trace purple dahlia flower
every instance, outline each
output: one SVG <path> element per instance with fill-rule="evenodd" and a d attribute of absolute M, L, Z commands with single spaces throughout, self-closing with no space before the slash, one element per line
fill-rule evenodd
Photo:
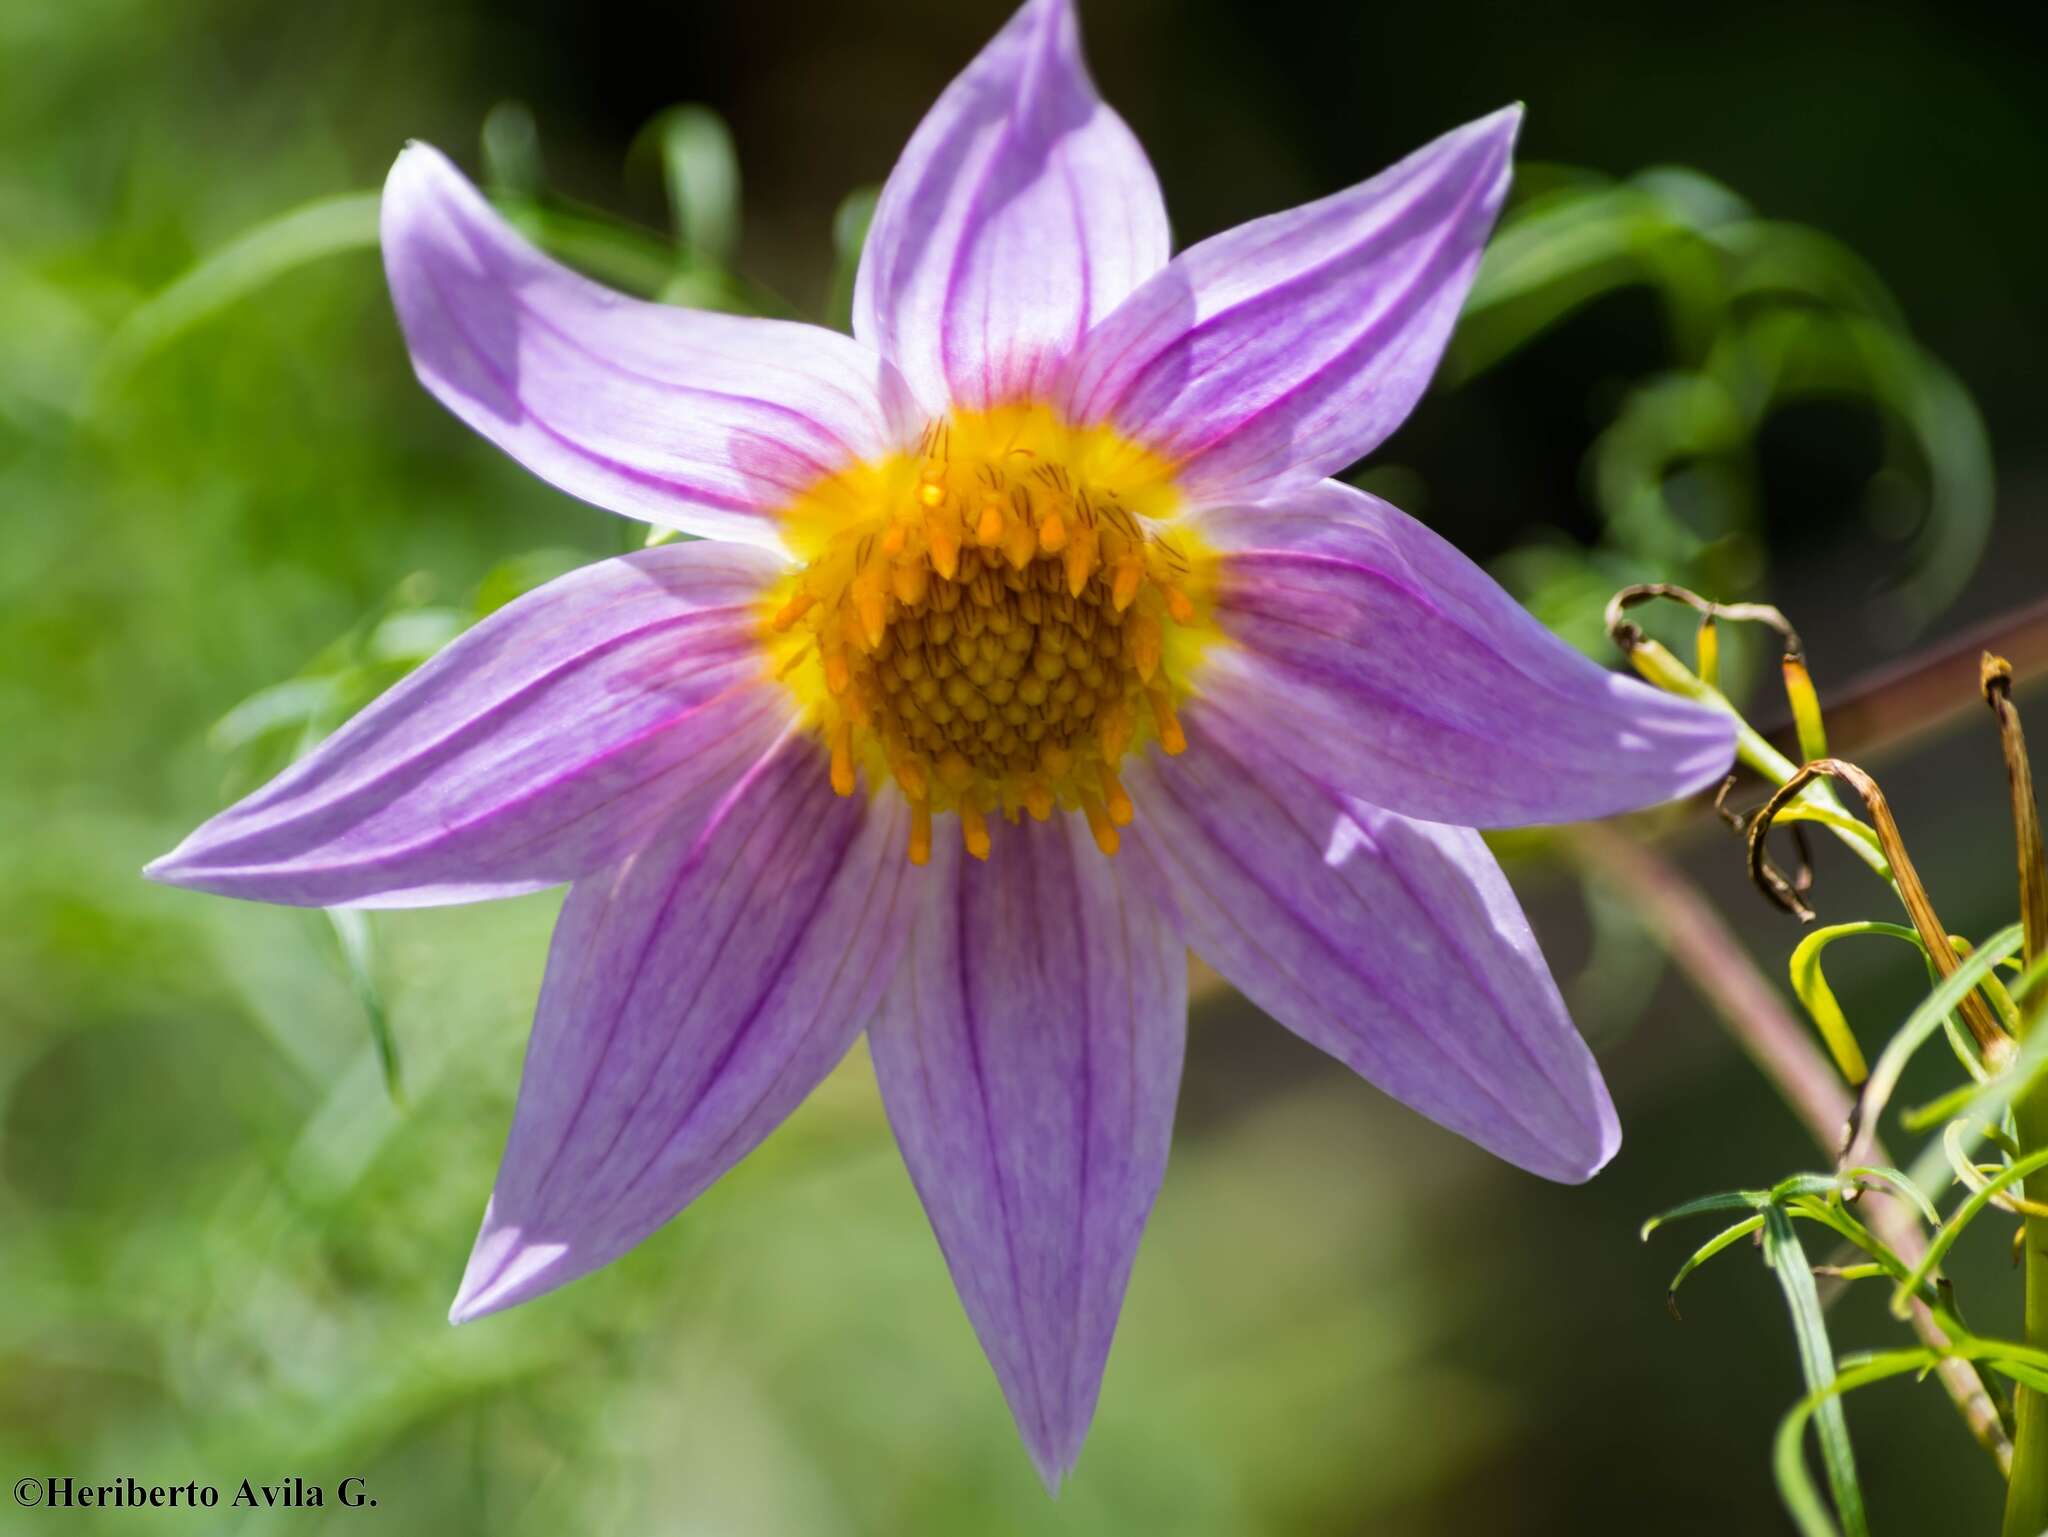
<path fill-rule="evenodd" d="M 1600 669 L 1559 643 L 1459 552 L 1392 506 L 1326 477 L 1375 448 L 1411 410 L 1442 353 L 1507 185 L 1516 109 L 1456 129 L 1369 182 L 1171 253 L 1162 196 L 1143 151 L 1089 82 L 1070 0 L 1030 0 L 929 112 L 885 186 L 857 277 L 853 333 L 645 304 L 602 289 L 539 254 L 432 148 L 407 148 L 387 181 L 382 228 L 390 286 L 420 379 L 452 411 L 543 478 L 595 504 L 698 537 L 585 567 L 488 617 L 272 784 L 207 823 L 149 873 L 205 891 L 291 904 L 398 906 L 480 899 L 572 883 L 554 938 L 508 1147 L 452 1316 L 464 1321 L 532 1298 L 611 1261 L 675 1215 L 778 1125 L 866 1031 L 886 1111 L 953 1276 L 1041 1476 L 1056 1486 L 1084 1440 L 1134 1253 L 1166 1162 L 1185 1036 L 1186 948 L 1196 949 L 1268 1014 L 1430 1118 L 1542 1177 L 1583 1181 L 1614 1153 L 1617 1118 L 1507 884 L 1475 829 L 1598 817 L 1688 793 L 1726 770 L 1731 722 Z"/>

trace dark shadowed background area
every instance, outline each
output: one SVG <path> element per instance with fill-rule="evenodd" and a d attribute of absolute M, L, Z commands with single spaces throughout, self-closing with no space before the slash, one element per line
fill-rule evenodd
<path fill-rule="evenodd" d="M 880 180 L 928 103 L 1008 13 L 982 0 L 641 5 L 544 1 L 0 0 L 0 1299 L 0 1474 L 211 1482 L 366 1479 L 378 1509 L 216 1517 L 35 1512 L 76 1531 L 721 1532 L 1603 1533 L 1789 1530 L 1769 1476 L 1770 1435 L 1800 1384 L 1776 1282 L 1742 1249 L 1689 1283 L 1686 1323 L 1666 1317 L 1665 1282 L 1702 1233 L 1637 1241 L 1645 1215 L 1702 1191 L 1762 1183 L 1822 1157 L 1612 893 L 1588 895 L 1550 840 L 1523 840 L 1511 871 L 1617 1094 L 1627 1139 L 1616 1165 L 1583 1190 L 1544 1186 L 1420 1122 L 1218 990 L 1196 1010 L 1176 1158 L 1137 1270 L 1091 1444 L 1057 1505 L 1040 1493 L 892 1148 L 860 1053 L 738 1173 L 632 1257 L 552 1298 L 455 1332 L 442 1321 L 496 1165 L 556 897 L 377 918 L 366 966 L 402 1064 L 394 1103 L 335 932 L 320 918 L 145 887 L 135 872 L 243 783 L 230 709 L 333 652 L 390 645 L 381 615 L 457 611 L 530 551 L 615 554 L 629 531 L 521 474 L 443 413 L 411 380 L 373 252 L 356 241 L 176 313 L 151 298 L 243 233 L 320 197 L 372 190 L 407 137 L 431 139 L 476 174 L 486 113 L 523 102 L 552 191 L 661 232 L 669 219 L 651 118 L 699 102 L 730 124 L 744 183 L 738 267 L 810 314 L 826 304 L 840 199 Z M 1695 365 L 1654 286 L 1614 283 L 1494 360 L 1464 338 L 1443 384 L 1369 467 L 1374 484 L 1498 570 L 1576 637 L 1598 636 L 1599 579 L 1670 574 L 1783 605 L 1805 633 L 1824 701 L 2048 594 L 2048 285 L 2039 9 L 2018 4 L 1420 5 L 1092 0 L 1083 21 L 1098 81 L 1153 153 L 1181 242 L 1348 185 L 1470 116 L 1523 99 L 1525 188 L 1684 165 L 1774 220 L 1833 236 L 1887 288 L 1905 330 L 1973 396 L 1996 460 L 1989 532 L 1929 521 L 1926 466 L 1863 392 L 1805 389 L 1701 468 L 1682 454 L 1658 470 L 1690 567 L 1650 572 L 1624 538 L 1591 456 L 1647 385 Z M 2014 912 L 2002 771 L 1968 654 L 1924 688 L 1872 694 L 1836 744 L 1878 772 L 1950 928 L 1981 937 Z M 1995 1472 L 1934 1389 L 1890 1384 L 1849 1411 L 1881 1530 L 1988 1530 L 2000 1499 Z M 1641 828 L 1703 884 L 1775 983 L 1799 931 L 1744 884 L 1737 842 L 1702 809 Z M 1844 1005 L 1881 1040 L 1926 987 L 1904 948 L 1837 961 Z M 2017 1316 L 2018 1284 L 1988 1223 L 1956 1267 L 1980 1324 Z M 1818 900 L 1827 917 L 1894 916 L 1863 871 L 1823 849 Z M 1881 1293 L 1851 1292 L 1831 1318 L 1838 1349 L 1894 1341 Z M 1740 526 L 1684 529 L 1734 474 Z M 2020 697 L 2048 740 L 2048 692 Z"/>

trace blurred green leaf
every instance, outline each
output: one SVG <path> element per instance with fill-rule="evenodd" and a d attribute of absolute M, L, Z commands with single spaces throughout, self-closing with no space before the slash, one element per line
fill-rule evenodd
<path fill-rule="evenodd" d="M 338 942 L 340 953 L 351 983 L 370 1026 L 372 1038 L 388 1093 L 395 1102 L 401 1098 L 401 1075 L 397 1044 L 391 1029 L 388 1011 L 376 976 L 375 943 L 368 913 L 355 909 L 331 908 L 324 910 Z"/>
<path fill-rule="evenodd" d="M 1695 173 L 1648 173 L 1618 185 L 1589 174 L 1549 168 L 1550 179 L 1564 183 L 1513 207 L 1487 250 L 1461 321 L 1453 358 L 1454 378 L 1470 377 L 1520 349 L 1576 309 L 1615 289 L 1647 282 L 1662 295 L 1678 333 L 1680 356 L 1691 357 L 1704 350 L 1711 314 L 1724 298 L 1724 267 L 1706 238 L 1720 223 L 1749 214 L 1740 200 Z"/>
<path fill-rule="evenodd" d="M 215 724 L 208 738 L 216 750 L 226 754 L 236 754 L 273 732 L 290 731 L 295 735 L 303 731 L 309 722 L 333 711 L 342 696 L 342 682 L 333 676 L 302 676 L 265 688 L 234 707 Z"/>
<path fill-rule="evenodd" d="M 471 615 L 446 607 L 424 607 L 397 612 L 386 617 L 371 630 L 365 646 L 365 654 L 371 662 L 396 665 L 408 669 L 430 658 L 471 623 Z"/>
<path fill-rule="evenodd" d="M 850 332 L 854 287 L 865 243 L 879 197 L 879 188 L 865 186 L 847 195 L 836 210 L 832 228 L 834 266 L 826 304 L 826 323 L 838 330 Z"/>
<path fill-rule="evenodd" d="M 525 553 L 502 561 L 492 567 L 479 582 L 472 604 L 473 617 L 482 618 L 515 599 L 588 563 L 588 553 L 566 549 L 545 549 Z"/>
<path fill-rule="evenodd" d="M 483 120 L 480 137 L 486 185 L 494 196 L 523 200 L 539 199 L 546 194 L 546 178 L 537 123 L 531 109 L 521 101 L 503 101 L 492 107 Z"/>
<path fill-rule="evenodd" d="M 571 551 L 542 550 L 501 562 L 485 575 L 466 609 L 428 603 L 433 585 L 411 577 L 399 585 L 384 607 L 323 648 L 301 675 L 257 692 L 225 714 L 210 734 L 211 745 L 237 762 L 235 782 L 251 787 L 314 747 L 385 689 L 436 654 L 469 625 L 534 588 L 586 563 L 587 557 Z M 378 973 L 374 932 L 366 913 L 330 909 L 326 914 L 337 941 L 340 962 L 364 1015 L 388 1093 L 396 1099 L 400 1090 L 399 1050 Z"/>
<path fill-rule="evenodd" d="M 1590 303 L 1625 288 L 1647 287 L 1662 305 L 1670 337 L 1671 368 L 1634 382 L 1590 455 L 1595 501 L 1605 526 L 1602 547 L 1647 567 L 1651 579 L 1678 580 L 1710 592 L 1750 588 L 1761 574 L 1754 444 L 1769 417 L 1784 404 L 1823 393 L 1865 403 L 1886 424 L 1891 449 L 1883 483 L 1924 486 L 1925 508 L 1906 551 L 1886 622 L 1912 631 L 1954 599 L 1982 556 L 1992 514 L 1992 471 L 1987 436 L 1969 393 L 1909 335 L 1895 302 L 1866 264 L 1839 242 L 1806 227 L 1758 218 L 1739 197 L 1697 173 L 1666 166 L 1617 182 L 1552 166 L 1522 177 L 1538 190 L 1511 207 L 1484 259 L 1446 364 L 1452 383 L 1496 365 Z M 1545 574 L 1513 555 L 1501 567 L 1540 612 L 1566 610 L 1569 595 L 1546 591 L 1541 578 L 1592 586 L 1556 560 Z"/>
<path fill-rule="evenodd" d="M 648 128 L 659 146 L 671 216 L 678 241 L 690 258 L 722 268 L 730 264 L 737 253 L 740 233 L 741 184 L 738 158 L 730 130 L 720 115 L 708 107 L 693 104 L 675 107 L 659 115 Z"/>
<path fill-rule="evenodd" d="M 104 402 L 154 353 L 189 330 L 227 308 L 245 300 L 282 275 L 308 263 L 350 251 L 371 249 L 377 246 L 379 194 L 372 192 L 323 197 L 266 221 L 233 240 L 128 314 L 110 339 L 101 360 L 94 395 Z"/>
<path fill-rule="evenodd" d="M 671 245 L 651 232 L 601 212 L 551 198 L 507 197 L 498 204 L 509 220 L 552 255 L 609 286 L 645 298 L 657 298 L 675 277 L 676 255 Z"/>

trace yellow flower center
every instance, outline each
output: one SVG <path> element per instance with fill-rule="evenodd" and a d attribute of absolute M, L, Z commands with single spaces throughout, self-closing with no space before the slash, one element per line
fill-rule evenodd
<path fill-rule="evenodd" d="M 1153 738 L 1171 755 L 1186 747 L 1175 709 L 1211 631 L 1205 620 L 1211 561 L 1173 521 L 1181 506 L 1168 464 L 1105 427 L 1073 428 L 1043 405 L 1015 405 L 933 422 L 915 452 L 854 466 L 817 484 L 782 513 L 786 539 L 807 564 L 770 598 L 767 629 L 777 671 L 829 745 L 834 788 L 851 796 L 863 768 L 875 785 L 892 778 L 912 805 L 911 860 L 929 858 L 933 813 L 957 813 L 968 853 L 988 857 L 988 816 L 1050 818 L 1056 809 L 1083 811 L 1103 852 L 1113 855 L 1134 811 L 1116 773 L 1123 754 Z"/>

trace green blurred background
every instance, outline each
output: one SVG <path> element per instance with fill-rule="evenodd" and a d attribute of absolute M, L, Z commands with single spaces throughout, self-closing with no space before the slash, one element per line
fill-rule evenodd
<path fill-rule="evenodd" d="M 475 172 L 487 112 L 517 152 L 530 120 L 550 188 L 664 237 L 662 160 L 641 129 L 673 103 L 705 102 L 731 123 L 746 188 L 738 264 L 807 312 L 827 304 L 839 199 L 881 179 L 926 104 L 1007 13 L 989 0 L 650 6 L 553 0 L 0 0 L 0 1473 L 161 1482 L 365 1478 L 377 1510 L 174 1516 L 0 1509 L 0 1530 L 753 1533 L 1592 1533 L 1784 1530 L 1768 1470 L 1769 1434 L 1799 1382 L 1774 1283 L 1740 1254 L 1693 1282 L 1682 1328 L 1662 1305 L 1683 1241 L 1642 1246 L 1635 1225 L 1660 1205 L 1820 1162 L 1796 1125 L 1609 895 L 1589 897 L 1540 843 L 1514 875 L 1614 1085 L 1628 1139 L 1612 1170 L 1581 1191 L 1544 1186 L 1431 1129 L 1218 991 L 1197 1008 L 1176 1155 L 1137 1269 L 1091 1444 L 1057 1504 L 1040 1494 L 886 1133 L 863 1057 L 687 1216 L 604 1274 L 457 1332 L 443 1322 L 500 1150 L 556 897 L 377 918 L 368 966 L 403 1062 L 395 1104 L 334 930 L 321 917 L 148 888 L 135 873 L 260 769 L 268 737 L 238 754 L 213 726 L 242 700 L 309 667 L 330 701 L 386 678 L 434 628 L 555 561 L 618 552 L 632 530 L 527 478 L 443 414 L 411 380 L 372 250 L 355 248 L 180 307 L 151 298 L 246 231 L 325 195 L 372 190 L 406 137 L 433 139 Z M 1591 645 L 1607 590 L 1652 575 L 1782 602 L 1807 634 L 1824 699 L 2048 590 L 2048 465 L 2039 364 L 2048 333 L 2048 139 L 2032 7 L 1989 4 L 1524 5 L 1095 0 L 1083 17 L 1099 82 L 1153 150 L 1182 241 L 1353 182 L 1451 124 L 1526 99 L 1521 265 L 1492 268 L 1440 389 L 1381 454 L 1370 480 L 1502 572 L 1550 620 Z M 1902 740 L 1927 706 L 1877 697 L 1859 728 L 1951 928 L 1981 935 L 2013 910 L 1998 749 L 1976 712 Z M 1881 1530 L 1986 1529 L 2000 1503 L 1993 1471 L 1936 1392 L 1891 1385 L 1850 1408 Z M 1653 830 L 1731 916 L 1773 979 L 1797 933 L 1742 885 L 1735 843 L 1702 813 Z M 1925 988 L 1905 950 L 1846 961 L 1838 987 L 1877 1040 Z M 2016 1313 L 2016 1285 L 1988 1231 L 1958 1270 L 1981 1321 Z M 1891 916 L 1849 862 L 1821 859 L 1828 917 Z M 1889 1340 L 1880 1297 L 1848 1296 L 1834 1316 L 1838 1347 Z M 1544 163 L 1621 177 L 1677 163 L 1699 174 L 1607 186 Z M 1998 456 L 1994 496 L 1969 397 Z"/>

